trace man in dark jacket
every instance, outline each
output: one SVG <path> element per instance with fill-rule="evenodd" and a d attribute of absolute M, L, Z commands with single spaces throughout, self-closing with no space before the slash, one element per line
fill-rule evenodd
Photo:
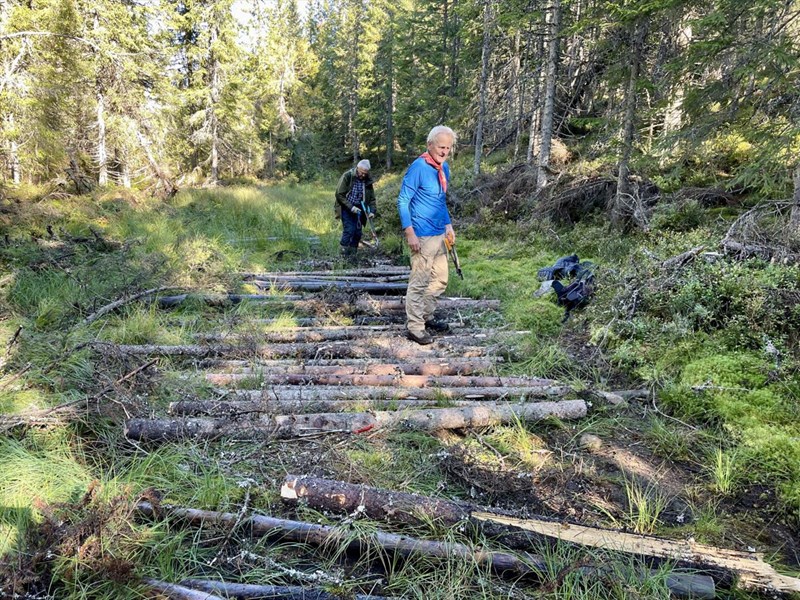
<path fill-rule="evenodd" d="M 362 234 L 363 226 L 367 223 L 367 219 L 374 219 L 377 213 L 376 202 L 372 180 L 369 173 L 370 169 L 370 164 L 368 160 L 361 160 L 356 167 L 345 172 L 341 177 L 338 183 L 335 196 L 336 200 L 335 210 L 337 218 L 341 218 L 343 231 L 340 243 L 343 255 L 350 258 L 355 256 Z M 363 211 L 366 206 L 366 215 Z"/>

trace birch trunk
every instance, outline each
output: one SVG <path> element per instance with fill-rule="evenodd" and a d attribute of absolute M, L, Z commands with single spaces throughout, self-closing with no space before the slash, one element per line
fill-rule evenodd
<path fill-rule="evenodd" d="M 541 134 L 541 141 L 537 171 L 537 189 L 542 189 L 547 183 L 547 172 L 549 164 L 553 130 L 556 87 L 556 81 L 559 57 L 559 46 L 560 42 L 559 33 L 561 10 L 560 0 L 554 0 L 549 15 L 548 41 L 549 45 L 544 104 L 542 113 Z"/>
<path fill-rule="evenodd" d="M 98 135 L 97 150 L 98 174 L 98 184 L 103 186 L 108 184 L 108 158 L 106 132 L 105 109 L 105 98 L 102 91 L 97 91 L 97 101 L 96 114 Z"/>
<path fill-rule="evenodd" d="M 483 147 L 483 132 L 486 113 L 486 108 L 488 89 L 489 65 L 491 50 L 492 0 L 484 0 L 482 57 L 482 61 L 479 90 L 479 99 L 478 116 L 475 135 L 475 143 L 473 173 L 477 176 L 480 172 Z"/>

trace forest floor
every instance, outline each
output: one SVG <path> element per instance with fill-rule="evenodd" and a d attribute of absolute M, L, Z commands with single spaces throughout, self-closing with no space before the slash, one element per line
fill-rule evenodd
<path fill-rule="evenodd" d="M 722 347 L 711 328 L 692 328 L 677 317 L 649 325 L 662 339 L 623 329 L 640 327 L 634 294 L 652 311 L 666 293 L 682 298 L 687 320 L 703 309 L 703 272 L 668 273 L 678 286 L 639 287 L 620 298 L 619 291 L 642 273 L 629 266 L 640 244 L 667 257 L 697 244 L 700 232 L 659 234 L 652 241 L 608 235 L 584 225 L 560 232 L 481 215 L 481 208 L 457 212 L 464 282 L 453 277 L 447 295 L 500 300 L 498 311 L 455 305 L 441 313 L 458 331 L 494 333 L 480 342 L 502 361 L 488 371 L 494 375 L 552 378 L 573 387 L 581 397 L 593 390 L 645 389 L 646 394 L 615 406 L 594 400 L 587 417 L 576 421 L 557 419 L 437 433 L 379 430 L 359 435 L 337 433 L 284 440 L 180 440 L 157 444 L 126 439 L 122 427 L 129 417 L 164 417 L 171 401 L 219 398 L 205 375 L 221 368 L 207 359 L 113 351 L 121 346 L 233 343 L 252 372 L 234 387 L 270 394 L 255 346 L 265 336 L 297 331 L 302 319 L 314 317 L 318 326 L 351 327 L 368 314 L 354 309 L 356 295 L 320 292 L 302 307 L 276 286 L 261 290 L 241 274 L 296 270 L 342 271 L 352 267 L 338 257 L 338 223 L 333 219 L 330 185 L 247 186 L 185 191 L 167 203 L 113 190 L 82 198 L 31 191 L 29 196 L 4 201 L 0 215 L 8 233 L 2 245 L 0 410 L 4 430 L 0 442 L 0 594 L 31 598 L 139 598 L 148 592 L 143 577 L 175 582 L 191 576 L 245 583 L 315 586 L 350 598 L 354 593 L 411 598 L 667 598 L 668 563 L 643 584 L 640 562 L 611 553 L 545 545 L 532 549 L 547 558 L 550 569 L 537 580 L 503 580 L 470 561 L 451 557 L 434 565 L 420 557 L 398 562 L 388 555 L 354 556 L 338 546 L 280 542 L 251 535 L 245 528 L 189 527 L 173 519 L 143 519 L 133 509 L 139 500 L 239 514 L 245 511 L 338 526 L 352 538 L 368 538 L 376 525 L 357 515 L 335 515 L 283 504 L 279 491 L 286 474 L 309 475 L 451 499 L 567 522 L 653 534 L 764 554 L 776 568 L 792 575 L 800 566 L 795 467 L 796 429 L 776 408 L 798 415 L 797 372 L 790 350 L 794 339 L 763 330 L 784 354 L 778 367 L 746 342 Z M 596 300 L 562 324 L 563 310 L 552 297 L 535 298 L 536 270 L 573 251 L 602 265 Z M 357 267 L 387 269 L 408 264 L 390 212 L 396 179 L 387 178 L 381 190 L 380 250 L 363 249 Z M 500 548 L 498 541 L 433 522 L 412 531 L 416 536 Z M 432 360 L 426 351 L 402 338 L 401 325 L 375 334 L 408 362 Z M 277 301 L 206 304 L 202 295 L 232 293 L 273 295 Z M 109 302 L 154 288 L 156 294 L 87 320 Z M 764 449 L 749 440 L 766 426 L 774 440 L 786 435 L 790 446 Z M 792 289 L 800 288 L 796 271 L 765 274 Z M 606 574 L 587 578 L 579 567 L 588 561 L 610 565 Z M 189 293 L 177 307 L 160 307 L 153 297 Z M 434 345 L 447 356 L 459 356 L 463 348 L 442 338 Z M 747 407 L 752 395 L 767 416 L 760 422 Z M 297 364 L 323 359 L 324 345 Z M 445 396 L 433 404 L 452 406 Z M 408 530 L 379 523 L 379 529 Z"/>

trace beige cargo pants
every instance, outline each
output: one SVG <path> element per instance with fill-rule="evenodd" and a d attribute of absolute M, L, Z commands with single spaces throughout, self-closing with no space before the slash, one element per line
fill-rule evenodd
<path fill-rule="evenodd" d="M 444 233 L 443 235 L 419 237 L 421 246 L 419 252 L 411 252 L 411 270 L 406 298 L 407 329 L 416 335 L 421 335 L 425 330 L 425 322 L 432 319 L 436 304 L 436 299 L 445 291 L 448 281 L 448 262 L 446 248 L 444 242 Z"/>

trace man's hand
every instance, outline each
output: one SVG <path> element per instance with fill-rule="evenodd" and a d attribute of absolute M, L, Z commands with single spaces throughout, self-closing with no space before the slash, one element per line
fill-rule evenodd
<path fill-rule="evenodd" d="M 406 240 L 412 252 L 420 252 L 421 244 L 419 239 L 415 233 L 412 226 L 410 226 L 405 229 Z"/>
<path fill-rule="evenodd" d="M 447 240 L 451 245 L 455 244 L 455 233 L 453 228 L 451 224 L 447 224 L 445 228 L 445 237 Z"/>
<path fill-rule="evenodd" d="M 356 206 L 352 206 L 350 210 L 352 214 L 357 215 L 357 216 L 361 214 L 361 209 Z"/>
<path fill-rule="evenodd" d="M 372 212 L 368 212 L 368 218 L 373 219 L 374 219 L 376 215 Z"/>

